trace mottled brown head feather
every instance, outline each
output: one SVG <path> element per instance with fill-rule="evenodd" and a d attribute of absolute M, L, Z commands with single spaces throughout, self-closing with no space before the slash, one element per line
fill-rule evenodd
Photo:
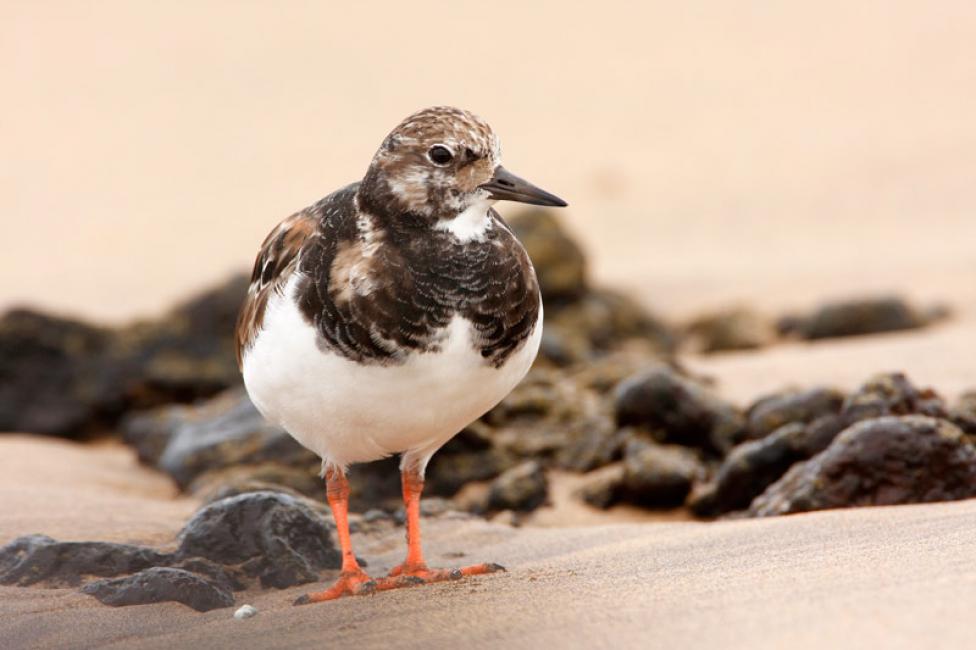
<path fill-rule="evenodd" d="M 473 113 L 452 107 L 433 107 L 418 112 L 408 117 L 387 136 L 373 158 L 359 191 L 359 203 L 363 209 L 377 215 L 397 215 L 404 219 L 415 219 L 425 225 L 456 216 L 475 201 L 487 199 L 487 191 L 478 188 L 490 180 L 501 159 L 500 143 L 489 125 Z M 438 165 L 430 157 L 431 149 L 437 145 L 447 148 L 453 157 L 449 164 Z"/>

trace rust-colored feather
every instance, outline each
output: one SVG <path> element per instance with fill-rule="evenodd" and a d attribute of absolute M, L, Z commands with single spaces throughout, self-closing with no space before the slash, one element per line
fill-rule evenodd
<path fill-rule="evenodd" d="M 301 250 L 306 241 L 316 232 L 318 223 L 316 217 L 307 209 L 289 217 L 280 223 L 264 240 L 256 259 L 248 292 L 238 317 L 236 328 L 236 349 L 238 365 L 242 368 L 244 351 L 248 348 L 261 329 L 268 300 L 273 292 L 281 293 L 289 278 L 296 268 Z"/>

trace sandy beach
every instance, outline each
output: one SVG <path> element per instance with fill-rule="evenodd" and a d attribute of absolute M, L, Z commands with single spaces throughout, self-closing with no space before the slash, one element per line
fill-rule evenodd
<path fill-rule="evenodd" d="M 0 511 L 0 543 L 5 543 L 18 536 L 41 532 L 56 538 L 71 540 L 95 539 L 121 543 L 165 544 L 171 542 L 174 533 L 199 505 L 198 500 L 180 497 L 177 488 L 168 477 L 140 466 L 131 448 L 115 442 L 88 445 L 26 435 L 4 434 L 0 440 L 0 472 L 3 476 L 0 492 L 4 506 Z"/>
<path fill-rule="evenodd" d="M 823 2 L 807 7 L 753 3 L 704 8 L 667 3 L 582 5 L 501 1 L 488 8 L 421 0 L 406 8 L 309 4 L 176 3 L 4 4 L 0 7 L 0 84 L 13 99 L 0 110 L 1 309 L 22 304 L 113 324 L 153 315 L 194 291 L 251 266 L 257 245 L 278 220 L 361 175 L 383 135 L 405 115 L 423 106 L 452 102 L 487 117 L 503 138 L 506 166 L 570 201 L 560 217 L 586 248 L 593 282 L 623 289 L 672 324 L 736 304 L 773 317 L 814 307 L 825 299 L 896 294 L 925 307 L 945 304 L 952 316 L 926 329 L 858 338 L 778 344 L 758 351 L 683 356 L 681 362 L 739 407 L 784 386 L 853 388 L 875 372 L 899 370 L 950 399 L 976 387 L 976 54 L 976 5 L 965 2 Z M 112 609 L 73 589 L 0 587 L 0 646 L 7 648 L 357 647 L 588 648 L 957 648 L 971 646 L 971 609 L 976 597 L 976 502 L 840 510 L 772 518 L 701 523 L 621 505 L 606 513 L 585 507 L 573 496 L 574 476 L 555 476 L 552 507 L 539 509 L 521 529 L 464 516 L 435 518 L 425 524 L 432 562 L 497 560 L 509 569 L 504 574 L 304 608 L 290 605 L 308 586 L 238 593 L 261 612 L 238 622 L 227 608 L 200 614 L 174 602 Z M 141 465 L 122 443 L 81 444 L 19 434 L 0 435 L 0 546 L 23 534 L 168 546 L 200 502 L 179 493 L 170 478 Z M 403 530 L 355 536 L 357 551 L 380 573 L 401 559 Z"/>
<path fill-rule="evenodd" d="M 425 523 L 431 561 L 447 565 L 459 557 L 502 562 L 509 572 L 493 576 L 299 608 L 290 603 L 308 587 L 244 592 L 237 597 L 261 610 L 255 618 L 237 622 L 227 608 L 202 614 L 173 603 L 110 609 L 73 589 L 0 587 L 0 637 L 8 648 L 306 647 L 313 644 L 365 648 L 497 647 L 642 648 L 959 648 L 968 645 L 970 604 L 976 596 L 976 574 L 970 564 L 976 549 L 976 500 L 957 503 L 832 511 L 776 518 L 703 524 L 691 522 L 518 529 L 470 518 L 437 518 Z M 24 477 L 0 472 L 0 541 L 42 528 L 67 539 L 99 538 L 164 542 L 166 526 L 175 533 L 188 511 L 187 500 L 175 501 L 146 469 L 112 475 L 124 462 L 122 453 L 53 442 L 39 453 L 19 439 L 3 438 L 0 447 L 5 465 L 40 470 L 41 465 L 61 467 L 45 494 L 27 501 L 19 491 Z M 374 573 L 384 572 L 402 558 L 402 528 L 378 536 L 356 535 L 354 542 Z M 120 503 L 117 488 L 127 488 L 128 501 Z M 43 522 L 35 513 L 44 506 Z"/>

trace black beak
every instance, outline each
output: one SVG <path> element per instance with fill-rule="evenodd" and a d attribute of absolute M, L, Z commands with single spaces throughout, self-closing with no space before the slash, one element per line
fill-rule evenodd
<path fill-rule="evenodd" d="M 490 193 L 490 198 L 498 200 L 508 200 L 543 206 L 564 207 L 568 205 L 565 201 L 554 195 L 539 188 L 525 180 L 509 172 L 501 166 L 497 166 L 491 180 L 479 186 Z"/>

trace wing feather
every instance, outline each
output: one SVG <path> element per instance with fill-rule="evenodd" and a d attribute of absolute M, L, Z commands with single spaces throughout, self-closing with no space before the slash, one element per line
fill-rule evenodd
<path fill-rule="evenodd" d="M 280 223 L 265 239 L 256 258 L 248 291 L 237 320 L 236 331 L 236 349 L 238 365 L 242 367 L 244 354 L 261 329 L 268 301 L 273 292 L 280 294 L 297 267 L 303 246 L 317 232 L 318 220 L 308 209 L 289 217 Z"/>

